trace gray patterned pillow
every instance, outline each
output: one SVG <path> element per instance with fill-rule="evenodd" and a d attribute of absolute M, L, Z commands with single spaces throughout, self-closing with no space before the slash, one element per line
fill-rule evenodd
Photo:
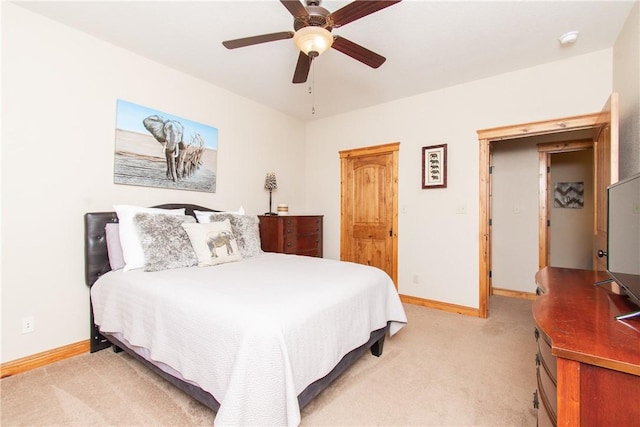
<path fill-rule="evenodd" d="M 135 215 L 133 219 L 144 254 L 144 271 L 157 271 L 176 268 L 195 266 L 198 261 L 186 231 L 182 227 L 182 223 L 195 223 L 195 217 L 161 214 L 140 213 Z"/>
<path fill-rule="evenodd" d="M 259 230 L 259 220 L 257 216 L 244 215 L 224 212 L 226 213 L 212 213 L 209 217 L 212 222 L 219 222 L 229 218 L 233 234 L 236 238 L 240 252 L 243 258 L 253 257 L 263 252 L 261 248 L 261 244 Z"/>

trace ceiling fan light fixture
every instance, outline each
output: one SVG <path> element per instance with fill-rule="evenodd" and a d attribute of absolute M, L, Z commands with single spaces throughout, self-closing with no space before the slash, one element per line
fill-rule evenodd
<path fill-rule="evenodd" d="M 333 37 L 329 31 L 323 27 L 313 26 L 307 26 L 296 31 L 293 38 L 294 42 L 298 49 L 307 55 L 310 55 L 310 52 L 314 52 L 319 55 L 329 49 L 333 43 Z"/>

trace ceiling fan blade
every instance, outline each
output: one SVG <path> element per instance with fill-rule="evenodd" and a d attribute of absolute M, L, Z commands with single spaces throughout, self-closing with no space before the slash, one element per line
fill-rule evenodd
<path fill-rule="evenodd" d="M 334 41 L 332 47 L 333 48 L 365 64 L 373 68 L 377 68 L 383 64 L 386 60 L 386 58 L 355 43 L 349 40 L 339 36 L 334 36 Z"/>
<path fill-rule="evenodd" d="M 294 36 L 294 32 L 290 31 L 285 32 L 281 32 L 261 35 L 237 39 L 225 41 L 221 42 L 225 47 L 229 49 L 233 49 L 252 45 L 274 41 L 291 38 Z"/>
<path fill-rule="evenodd" d="M 293 83 L 302 83 L 306 82 L 310 69 L 311 63 L 313 59 L 300 51 L 297 63 L 293 78 Z"/>
<path fill-rule="evenodd" d="M 302 3 L 298 0 L 281 0 L 281 3 L 284 5 L 294 18 L 300 17 L 304 17 L 309 16 L 307 11 Z"/>
<path fill-rule="evenodd" d="M 372 0 L 374 1 L 366 0 L 354 0 L 354 1 L 334 12 L 330 16 L 332 17 L 334 24 L 334 28 L 344 25 L 361 18 L 397 3 L 402 0 Z"/>

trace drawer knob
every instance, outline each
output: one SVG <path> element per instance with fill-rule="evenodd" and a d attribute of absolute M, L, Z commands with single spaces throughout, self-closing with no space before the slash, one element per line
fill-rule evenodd
<path fill-rule="evenodd" d="M 289 248 L 291 246 L 291 242 L 288 242 L 287 245 Z"/>

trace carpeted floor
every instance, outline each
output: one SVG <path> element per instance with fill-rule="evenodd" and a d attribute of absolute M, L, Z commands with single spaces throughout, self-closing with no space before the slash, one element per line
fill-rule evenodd
<path fill-rule="evenodd" d="M 368 353 L 302 411 L 302 426 L 368 426 L 373 425 L 406 426 L 534 426 L 536 422 L 531 400 L 536 387 L 534 358 L 535 350 L 531 301 L 495 296 L 490 301 L 490 319 L 481 319 L 405 304 L 409 324 L 392 338 L 386 340 L 383 356 L 378 359 Z M 5 379 L 0 381 L 2 426 L 91 426 L 95 425 L 146 426 L 185 426 L 212 425 L 215 414 L 147 370 L 127 355 L 106 351 L 83 355 Z"/>

